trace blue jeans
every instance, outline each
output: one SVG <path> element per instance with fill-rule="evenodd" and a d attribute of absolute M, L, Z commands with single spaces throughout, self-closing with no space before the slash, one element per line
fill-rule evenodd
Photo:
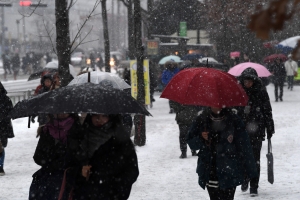
<path fill-rule="evenodd" d="M 289 89 L 293 89 L 294 80 L 294 76 L 287 76 L 288 88 Z"/>
<path fill-rule="evenodd" d="M 4 148 L 1 156 L 0 159 L 0 167 L 3 167 L 4 166 L 5 152 L 5 151 Z"/>

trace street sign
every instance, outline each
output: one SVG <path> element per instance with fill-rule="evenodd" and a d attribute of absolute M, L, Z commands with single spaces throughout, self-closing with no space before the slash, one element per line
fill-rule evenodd
<path fill-rule="evenodd" d="M 187 36 L 187 23 L 185 22 L 180 22 L 180 36 Z"/>
<path fill-rule="evenodd" d="M 159 40 L 148 40 L 146 41 L 147 47 L 147 55 L 157 55 L 159 51 Z"/>

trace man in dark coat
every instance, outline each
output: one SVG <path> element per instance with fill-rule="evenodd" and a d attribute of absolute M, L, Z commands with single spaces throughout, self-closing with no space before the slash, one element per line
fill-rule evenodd
<path fill-rule="evenodd" d="M 274 133 L 274 123 L 272 115 L 272 110 L 268 94 L 266 90 L 254 69 L 249 67 L 243 71 L 239 79 L 249 98 L 247 106 L 242 108 L 238 108 L 238 114 L 243 120 L 246 126 L 246 130 L 249 135 L 252 148 L 258 173 L 260 173 L 260 154 L 262 146 L 262 141 L 265 140 L 265 131 L 267 131 L 267 138 L 270 139 Z M 250 179 L 250 194 L 253 196 L 257 195 L 257 191 L 259 180 L 259 175 L 258 177 Z M 247 191 L 248 187 L 249 179 L 245 178 L 245 181 L 242 186 L 242 191 Z"/>
<path fill-rule="evenodd" d="M 4 166 L 5 152 L 4 148 L 6 147 L 8 142 L 8 138 L 13 138 L 14 136 L 13 128 L 12 126 L 11 119 L 9 118 L 7 118 L 8 113 L 12 110 L 13 106 L 13 105 L 10 99 L 6 94 L 7 94 L 7 92 L 3 86 L 1 82 L 0 83 L 0 130 L 0 176 L 6 175 L 3 169 Z"/>
<path fill-rule="evenodd" d="M 275 88 L 275 99 L 276 103 L 278 100 L 278 96 L 280 101 L 283 101 L 282 96 L 283 98 L 283 87 L 286 76 L 286 72 L 285 67 L 283 63 L 280 58 L 276 58 L 275 62 L 274 63 L 270 68 L 270 72 L 274 75 L 273 80 L 273 81 Z M 280 91 L 279 97 L 278 94 L 278 87 Z"/>

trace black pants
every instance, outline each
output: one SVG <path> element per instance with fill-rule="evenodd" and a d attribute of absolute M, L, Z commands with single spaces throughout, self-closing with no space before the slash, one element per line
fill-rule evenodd
<path fill-rule="evenodd" d="M 179 127 L 179 132 L 180 130 L 179 136 L 180 150 L 183 152 L 187 152 L 187 145 L 186 136 L 188 133 L 190 126 L 185 124 L 180 124 L 178 125 Z"/>
<path fill-rule="evenodd" d="M 250 180 L 250 188 L 255 188 L 257 189 L 259 184 L 260 172 L 260 157 L 262 145 L 262 141 L 258 139 L 250 138 L 250 140 L 252 148 L 255 161 L 258 174 L 258 177 L 251 179 Z"/>
<path fill-rule="evenodd" d="M 208 192 L 210 197 L 210 200 L 233 200 L 234 198 L 236 187 L 225 189 L 215 188 L 211 187 L 207 187 Z"/>
<path fill-rule="evenodd" d="M 287 76 L 288 88 L 289 89 L 293 89 L 294 80 L 294 76 Z"/>
<path fill-rule="evenodd" d="M 282 99 L 283 95 L 283 89 L 284 81 L 276 81 L 275 83 L 274 81 L 275 91 L 275 99 L 278 100 L 278 87 L 280 91 L 279 98 L 280 99 Z"/>

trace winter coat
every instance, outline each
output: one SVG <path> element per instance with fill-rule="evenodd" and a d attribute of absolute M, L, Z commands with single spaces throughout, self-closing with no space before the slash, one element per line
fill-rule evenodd
<path fill-rule="evenodd" d="M 12 61 L 12 67 L 13 71 L 19 71 L 20 67 L 21 64 L 19 55 L 15 55 L 12 59 L 11 63 Z"/>
<path fill-rule="evenodd" d="M 202 112 L 193 124 L 187 136 L 187 141 L 190 148 L 195 151 L 199 149 L 198 156 L 197 172 L 199 177 L 199 185 L 204 189 L 210 178 L 211 168 L 215 162 L 215 171 L 219 184 L 219 188 L 222 189 L 235 187 L 242 184 L 246 174 L 250 179 L 258 176 L 256 169 L 254 158 L 248 135 L 245 130 L 244 124 L 237 115 L 223 109 L 225 117 L 221 122 L 222 128 L 218 132 L 214 131 L 214 124 L 210 117 L 210 110 L 208 109 Z M 218 138 L 214 145 L 209 145 L 204 139 L 201 134 L 207 130 L 211 135 L 216 135 Z M 213 158 L 212 149 L 215 149 L 215 161 Z M 230 142 L 229 138 L 233 139 Z"/>
<path fill-rule="evenodd" d="M 162 74 L 162 78 L 161 79 L 163 84 L 166 85 L 168 84 L 171 79 L 172 79 L 174 75 L 178 73 L 180 71 L 178 67 L 177 68 L 169 69 L 165 69 Z"/>
<path fill-rule="evenodd" d="M 12 127 L 11 119 L 6 117 L 13 108 L 13 105 L 10 99 L 7 95 L 7 92 L 3 86 L 1 82 L 0 83 L 0 125 L 0 140 L 2 144 L 3 147 L 6 147 L 8 142 L 8 138 L 13 138 L 14 136 L 13 125 Z"/>
<path fill-rule="evenodd" d="M 130 194 L 132 185 L 136 180 L 139 174 L 137 156 L 132 142 L 129 136 L 124 131 L 120 121 L 111 120 L 106 124 L 99 128 L 92 125 L 88 118 L 84 124 L 84 134 L 80 135 L 72 134 L 69 142 L 70 161 L 68 165 L 77 174 L 69 174 L 68 180 L 73 186 L 73 199 L 117 199 L 119 200 L 128 199 Z M 88 164 L 92 166 L 89 178 L 87 181 L 81 174 L 81 167 Z M 109 137 L 104 138 L 99 136 L 104 134 Z M 88 139 L 88 143 L 84 142 Z M 99 143 L 104 143 L 100 145 Z"/>
<path fill-rule="evenodd" d="M 249 98 L 248 103 L 246 107 L 238 107 L 238 114 L 242 119 L 246 125 L 246 129 L 249 135 L 253 139 L 257 139 L 261 141 L 265 139 L 265 132 L 266 130 L 268 135 L 274 133 L 274 123 L 272 115 L 272 108 L 270 102 L 269 96 L 266 90 L 256 72 L 253 68 L 248 68 L 244 70 L 239 78 L 242 86 L 246 92 Z M 254 82 L 251 88 L 246 88 L 244 84 L 244 79 L 250 79 Z"/>
<path fill-rule="evenodd" d="M 33 158 L 36 164 L 42 167 L 32 175 L 33 179 L 30 188 L 29 195 L 29 199 L 32 200 L 46 199 L 49 200 L 57 200 L 59 194 L 65 168 L 65 160 L 66 156 L 67 144 L 59 140 L 54 138 L 49 132 L 44 130 L 43 126 L 38 128 L 38 133 L 40 136 Z M 76 119 L 68 133 L 81 130 L 81 126 L 78 119 Z"/>
<path fill-rule="evenodd" d="M 176 114 L 175 120 L 177 121 L 177 124 L 188 125 L 192 124 L 198 113 L 198 112 L 200 109 L 196 106 L 183 105 L 176 102 L 173 102 L 172 108 L 173 108 Z"/>
<path fill-rule="evenodd" d="M 287 77 L 288 76 L 294 76 L 294 72 L 298 72 L 298 66 L 296 62 L 292 60 L 287 60 L 284 65 L 285 67 Z"/>
<path fill-rule="evenodd" d="M 285 80 L 286 76 L 286 71 L 284 66 L 283 63 L 280 62 L 279 64 L 275 62 L 274 63 L 270 68 L 270 72 L 273 73 L 274 76 L 273 79 L 274 84 L 283 84 Z"/>

